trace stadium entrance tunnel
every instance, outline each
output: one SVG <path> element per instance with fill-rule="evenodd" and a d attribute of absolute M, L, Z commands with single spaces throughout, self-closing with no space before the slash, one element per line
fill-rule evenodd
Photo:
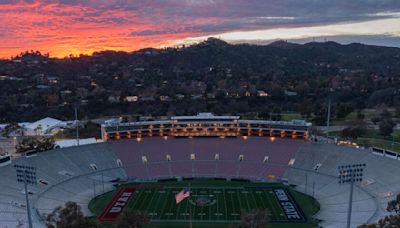
<path fill-rule="evenodd" d="M 114 224 L 122 210 L 138 210 L 147 212 L 153 225 L 157 227 L 187 227 L 190 222 L 198 226 L 208 226 L 215 223 L 220 227 L 228 227 L 232 224 L 241 222 L 241 212 L 249 212 L 255 209 L 268 209 L 271 227 L 306 227 L 315 227 L 316 223 L 312 216 L 319 211 L 319 203 L 312 197 L 296 191 L 290 186 L 279 183 L 253 182 L 242 180 L 216 178 L 204 179 L 172 179 L 149 182 L 140 182 L 122 183 L 114 190 L 98 196 L 90 201 L 89 208 L 96 216 L 99 221 Z M 187 187 L 190 191 L 190 196 L 186 198 L 177 204 L 174 197 Z"/>

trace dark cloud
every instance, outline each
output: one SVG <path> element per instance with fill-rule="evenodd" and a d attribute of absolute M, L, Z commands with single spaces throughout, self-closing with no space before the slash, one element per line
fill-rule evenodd
<path fill-rule="evenodd" d="M 130 50 L 153 46 L 172 45 L 176 42 L 192 37 L 199 38 L 234 31 L 245 31 L 264 30 L 280 28 L 304 28 L 328 25 L 346 24 L 388 18 L 395 18 L 400 21 L 400 0 L 0 0 L 0 42 L 4 46 L 9 46 L 8 53 L 16 52 L 12 47 L 19 46 L 22 42 L 29 49 L 32 41 L 37 42 L 37 46 L 42 46 L 44 51 L 51 51 L 56 49 L 57 55 L 70 54 L 65 50 L 69 48 L 75 52 L 82 52 L 89 53 L 100 48 L 115 47 L 121 50 Z M 339 42 L 358 38 L 362 41 L 386 44 L 399 45 L 398 39 L 384 36 L 389 34 L 398 36 L 400 30 L 389 28 L 381 32 L 382 36 L 371 37 L 359 36 L 337 38 Z M 353 31 L 345 31 L 340 34 L 354 34 Z M 260 37 L 249 37 L 249 41 L 256 40 Z M 50 35 L 49 37 L 35 36 L 38 34 Z M 356 34 L 376 34 L 365 32 Z M 308 33 L 300 37 L 309 37 Z M 0 52 L 4 52 L 4 47 Z M 400 23 L 392 22 L 397 25 Z"/>
<path fill-rule="evenodd" d="M 386 12 L 400 12 L 400 0 L 331 0 L 329 1 L 321 0 L 236 0 L 150 0 L 146 1 L 108 1 L 107 7 L 119 6 L 117 8 L 129 11 L 132 10 L 138 13 L 140 17 L 151 23 L 163 25 L 167 33 L 174 29 L 178 25 L 184 26 L 189 31 L 203 32 L 205 33 L 238 30 L 263 29 L 282 27 L 292 27 L 320 25 L 337 23 L 362 21 L 383 18 L 393 17 L 393 15 L 379 13 Z M 146 30 L 141 33 L 144 35 L 160 35 L 163 31 Z M 139 31 L 133 34 L 141 34 Z"/>
<path fill-rule="evenodd" d="M 356 35 L 354 36 L 338 36 L 322 37 L 318 37 L 303 39 L 296 39 L 290 40 L 288 41 L 299 43 L 307 43 L 313 41 L 319 42 L 332 41 L 344 44 L 357 43 L 361 43 L 365 44 L 382 46 L 395 47 L 400 47 L 400 37 L 387 36 L 383 35 Z"/>
<path fill-rule="evenodd" d="M 170 32 L 163 30 L 153 30 L 145 29 L 147 30 L 135 31 L 137 32 L 133 32 L 129 35 L 136 36 L 149 36 L 156 35 L 169 34 Z"/>

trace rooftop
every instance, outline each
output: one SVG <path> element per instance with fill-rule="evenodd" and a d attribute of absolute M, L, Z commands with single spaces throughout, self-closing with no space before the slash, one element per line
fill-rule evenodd
<path fill-rule="evenodd" d="M 200 113 L 195 116 L 174 116 L 170 118 L 173 120 L 215 120 L 213 119 L 220 120 L 237 120 L 241 117 L 239 116 L 216 116 L 211 113 Z"/>

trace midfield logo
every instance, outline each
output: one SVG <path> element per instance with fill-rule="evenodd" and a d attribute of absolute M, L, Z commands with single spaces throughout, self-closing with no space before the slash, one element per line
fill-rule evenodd
<path fill-rule="evenodd" d="M 193 195 L 189 201 L 192 205 L 199 206 L 201 207 L 214 205 L 216 203 L 216 199 L 214 195 Z"/>

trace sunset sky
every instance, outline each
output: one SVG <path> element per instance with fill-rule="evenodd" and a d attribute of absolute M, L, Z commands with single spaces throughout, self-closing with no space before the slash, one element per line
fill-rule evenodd
<path fill-rule="evenodd" d="M 331 40 L 343 43 L 358 42 L 370 44 L 400 47 L 400 0 L 394 0 L 202 0 L 74 0 L 46 1 L 0 0 L 0 58 L 8 58 L 26 50 L 37 50 L 55 57 L 63 57 L 72 54 L 90 54 L 95 51 L 108 50 L 117 50 L 132 51 L 147 47 L 161 47 L 195 43 L 212 36 L 234 43 L 248 42 L 264 44 L 278 39 L 282 39 L 300 42 Z"/>

